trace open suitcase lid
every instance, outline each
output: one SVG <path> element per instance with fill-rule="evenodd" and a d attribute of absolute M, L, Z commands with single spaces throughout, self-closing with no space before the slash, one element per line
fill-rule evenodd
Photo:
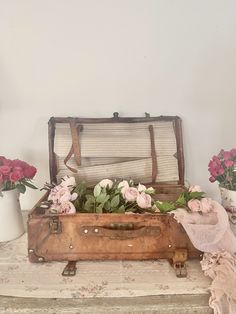
<path fill-rule="evenodd" d="M 52 182 L 58 182 L 60 178 L 66 175 L 75 176 L 77 182 L 86 181 L 88 185 L 93 185 L 105 178 L 132 179 L 137 183 L 141 182 L 146 184 L 150 183 L 169 184 L 177 184 L 184 185 L 184 162 L 181 123 L 181 118 L 174 116 L 168 116 L 150 117 L 148 113 L 145 118 L 124 118 L 119 117 L 118 113 L 114 113 L 112 118 L 58 118 L 52 117 L 49 121 L 49 146 L 50 168 L 50 177 Z"/>

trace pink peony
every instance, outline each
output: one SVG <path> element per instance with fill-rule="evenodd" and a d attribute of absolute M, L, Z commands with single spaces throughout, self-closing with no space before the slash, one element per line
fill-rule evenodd
<path fill-rule="evenodd" d="M 11 167 L 4 165 L 2 166 L 0 166 L 0 173 L 4 175 L 8 175 L 10 173 L 11 169 Z"/>
<path fill-rule="evenodd" d="M 67 202 L 63 202 L 60 206 L 59 209 L 59 213 L 64 214 L 72 214 L 76 213 L 76 210 L 74 206 L 70 201 L 65 201 Z"/>
<path fill-rule="evenodd" d="M 190 192 L 202 192 L 202 191 L 199 185 L 193 185 L 195 186 L 190 186 L 189 191 Z"/>
<path fill-rule="evenodd" d="M 76 183 L 75 179 L 72 175 L 72 177 L 66 176 L 64 177 L 63 177 L 61 181 L 60 186 L 64 187 L 68 187 L 71 190 L 75 187 Z"/>
<path fill-rule="evenodd" d="M 150 208 L 151 206 L 151 196 L 147 194 L 144 192 L 142 192 L 142 193 L 138 195 L 136 201 L 139 207 L 144 209 L 146 208 Z"/>
<path fill-rule="evenodd" d="M 201 202 L 201 210 L 203 213 L 207 213 L 211 212 L 213 208 L 213 204 L 211 199 L 209 198 L 202 198 L 200 202 Z"/>
<path fill-rule="evenodd" d="M 16 182 L 22 179 L 23 178 L 23 174 L 22 171 L 14 171 L 10 173 L 9 176 L 9 180 L 12 182 Z"/>
<path fill-rule="evenodd" d="M 59 203 L 61 203 L 66 202 L 71 200 L 71 195 L 70 191 L 67 187 L 64 187 L 60 188 L 56 195 Z"/>
<path fill-rule="evenodd" d="M 188 201 L 188 205 L 189 209 L 193 212 L 197 212 L 202 210 L 202 206 L 200 201 L 196 199 L 191 199 L 193 200 Z"/>
<path fill-rule="evenodd" d="M 124 197 L 127 201 L 132 202 L 136 201 L 137 197 L 139 194 L 138 190 L 137 189 L 133 187 L 130 187 L 126 189 L 125 188 Z"/>
<path fill-rule="evenodd" d="M 29 166 L 25 168 L 24 171 L 24 176 L 27 178 L 32 179 L 35 175 L 37 171 L 37 170 L 36 168 L 32 166 Z"/>
<path fill-rule="evenodd" d="M 224 163 L 227 168 L 233 166 L 234 164 L 235 163 L 231 160 L 226 160 Z"/>

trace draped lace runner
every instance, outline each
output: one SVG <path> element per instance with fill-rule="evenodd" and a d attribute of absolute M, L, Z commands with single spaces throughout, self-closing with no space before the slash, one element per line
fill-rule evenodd
<path fill-rule="evenodd" d="M 218 203 L 213 201 L 213 208 L 211 212 L 202 214 L 196 212 L 191 214 L 184 209 L 180 208 L 173 212 L 176 220 L 181 223 L 188 234 L 194 246 L 198 249 L 204 252 L 203 258 L 201 262 L 201 266 L 205 275 L 210 277 L 213 280 L 210 288 L 211 294 L 209 302 L 210 307 L 214 309 L 214 314 L 236 314 L 236 239 L 230 227 L 228 216 L 224 208 Z"/>

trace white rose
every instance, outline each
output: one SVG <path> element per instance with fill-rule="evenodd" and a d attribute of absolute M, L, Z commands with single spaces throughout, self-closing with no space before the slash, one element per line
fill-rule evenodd
<path fill-rule="evenodd" d="M 128 181 L 124 180 L 122 181 L 118 184 L 118 188 L 121 188 L 121 192 L 124 198 L 124 196 L 125 191 L 128 187 L 129 189 L 129 185 Z"/>
<path fill-rule="evenodd" d="M 138 188 L 138 190 L 140 193 L 145 191 L 146 190 L 146 186 L 143 185 L 139 183 Z"/>
<path fill-rule="evenodd" d="M 137 189 L 133 187 L 128 187 L 130 188 L 126 188 L 124 192 L 124 195 L 123 195 L 126 200 L 130 202 L 132 202 L 136 201 L 137 197 L 139 194 L 138 190 Z"/>
<path fill-rule="evenodd" d="M 144 209 L 152 207 L 151 206 L 151 196 L 143 192 L 142 193 L 138 195 L 136 200 L 139 207 Z"/>
<path fill-rule="evenodd" d="M 105 188 L 103 187 L 107 188 L 107 186 L 110 190 L 111 189 L 113 185 L 113 181 L 108 179 L 105 179 L 101 180 L 98 184 L 100 187 Z"/>

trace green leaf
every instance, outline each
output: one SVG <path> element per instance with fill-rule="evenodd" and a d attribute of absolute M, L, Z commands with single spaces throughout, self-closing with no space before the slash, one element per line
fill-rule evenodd
<path fill-rule="evenodd" d="M 189 194 L 189 198 L 192 199 L 201 199 L 205 193 L 203 192 L 190 192 Z"/>
<path fill-rule="evenodd" d="M 95 202 L 95 197 L 93 195 L 90 194 L 86 195 L 87 202 L 88 201 Z"/>
<path fill-rule="evenodd" d="M 26 189 L 25 185 L 21 184 L 17 184 L 16 187 L 19 191 L 20 193 L 24 194 L 26 190 Z"/>
<path fill-rule="evenodd" d="M 106 193 L 102 193 L 97 196 L 99 197 L 96 197 L 96 202 L 99 203 L 104 203 L 109 199 L 109 195 L 106 194 Z"/>
<path fill-rule="evenodd" d="M 39 189 L 36 187 L 28 181 L 24 181 L 24 185 L 25 185 L 30 188 L 35 189 Z"/>
<path fill-rule="evenodd" d="M 186 205 L 186 201 L 184 193 L 182 193 L 176 201 L 177 202 L 175 202 L 177 206 L 182 206 Z"/>
<path fill-rule="evenodd" d="M 118 206 L 120 202 L 120 196 L 118 195 L 116 195 L 112 198 L 111 203 L 111 207 L 114 208 Z"/>
<path fill-rule="evenodd" d="M 103 213 L 103 204 L 100 204 L 100 205 L 96 207 L 96 213 Z"/>
<path fill-rule="evenodd" d="M 111 203 L 108 199 L 108 201 L 106 201 L 104 205 L 104 209 L 107 211 L 110 211 L 111 207 Z"/>
<path fill-rule="evenodd" d="M 171 202 L 166 202 L 160 203 L 162 202 L 156 202 L 155 204 L 160 211 L 160 212 L 164 213 L 174 210 L 175 208 L 174 204 Z"/>
<path fill-rule="evenodd" d="M 84 205 L 84 208 L 86 211 L 93 212 L 94 206 L 94 202 L 90 200 L 87 200 Z"/>
<path fill-rule="evenodd" d="M 125 213 L 125 206 L 123 205 L 119 207 L 117 211 L 119 213 Z"/>
<path fill-rule="evenodd" d="M 101 192 L 101 186 L 97 184 L 94 188 L 93 195 L 94 193 L 94 197 L 98 197 Z"/>

